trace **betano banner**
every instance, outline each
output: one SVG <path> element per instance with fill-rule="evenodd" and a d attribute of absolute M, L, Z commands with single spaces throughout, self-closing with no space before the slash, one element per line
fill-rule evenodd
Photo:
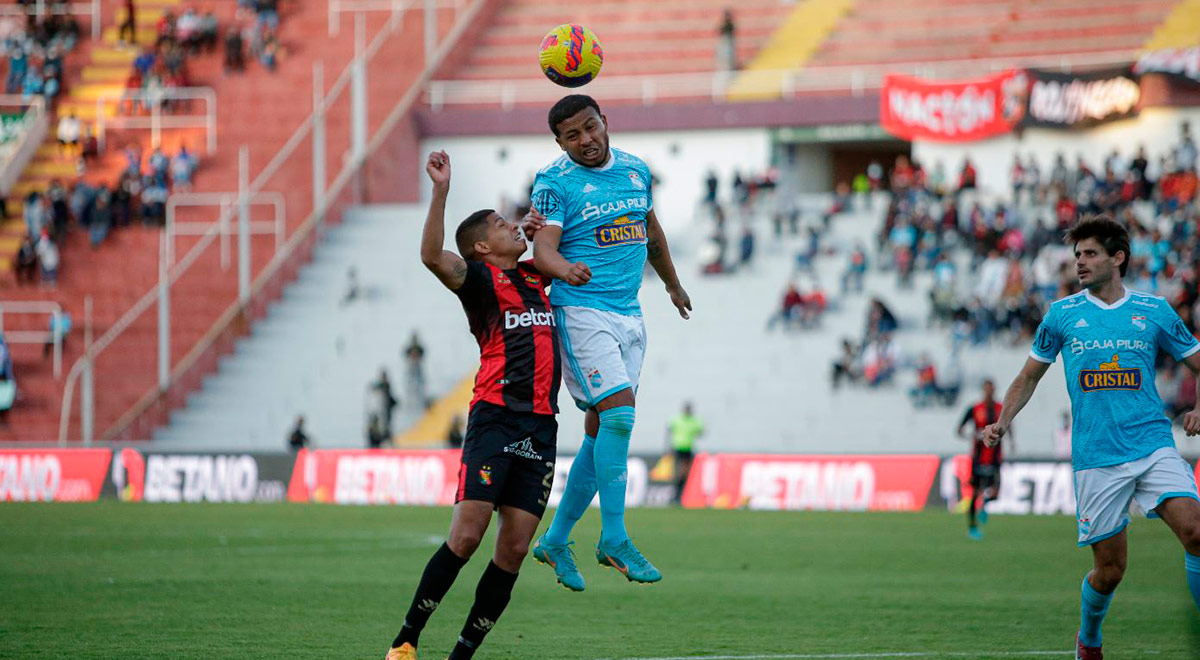
<path fill-rule="evenodd" d="M 1076 502 L 1074 488 L 1074 472 L 1070 461 L 1030 460 L 1005 461 L 1001 467 L 999 492 L 996 500 L 988 505 L 988 512 L 1015 515 L 1076 515 Z M 944 459 L 939 473 L 937 498 L 951 511 L 965 510 L 966 503 L 973 495 L 969 484 L 971 465 L 970 456 L 960 455 Z"/>
<path fill-rule="evenodd" d="M 290 501 L 344 504 L 385 504 L 447 506 L 454 503 L 459 481 L 460 450 L 303 450 L 297 454 L 287 497 Z M 667 506 L 674 496 L 673 473 L 659 456 L 634 456 L 628 460 L 627 506 Z M 555 467 L 555 474 L 549 505 L 557 506 L 574 457 L 558 456 Z"/>
<path fill-rule="evenodd" d="M 1028 90 L 1028 80 L 1023 71 L 1013 70 L 979 80 L 954 82 L 928 81 L 904 75 L 885 75 L 880 98 L 880 121 L 886 131 L 905 140 L 926 140 L 944 142 L 963 142 L 979 140 L 1011 132 L 1023 118 Z"/>
<path fill-rule="evenodd" d="M 112 452 L 108 449 L 75 449 L 53 450 L 31 449 L 27 450 L 0 450 L 0 501 L 94 501 L 99 499 Z"/>
<path fill-rule="evenodd" d="M 1126 71 L 1082 74 L 1068 74 L 1039 70 L 1028 70 L 1031 81 L 1027 114 L 1023 126 L 1068 129 L 1085 128 L 1135 116 L 1138 112 L 1141 95 L 1140 86 Z"/>
<path fill-rule="evenodd" d="M 940 461 L 937 455 L 847 455 L 843 456 L 809 455 L 700 454 L 697 458 L 684 492 L 683 505 L 690 508 L 742 508 L 774 510 L 858 511 L 917 511 L 925 508 Z"/>
<path fill-rule="evenodd" d="M 278 502 L 284 500 L 292 471 L 293 458 L 289 455 L 271 454 L 223 453 L 218 454 L 141 452 L 132 448 L 125 448 L 115 453 L 105 493 L 126 501 L 169 502 Z"/>
<path fill-rule="evenodd" d="M 1149 74 L 1164 74 L 1193 83 L 1200 84 L 1200 46 L 1182 49 L 1165 49 L 1144 53 L 1135 64 L 1133 70 L 1134 75 L 1139 76 Z"/>
<path fill-rule="evenodd" d="M 287 454 L 183 454 L 143 452 L 127 447 L 114 453 L 108 449 L 0 450 L 0 501 L 95 501 L 102 496 L 131 501 L 168 502 L 318 502 L 344 504 L 451 505 L 458 485 L 459 450 L 318 450 Z M 969 457 L 924 455 L 802 455 L 700 454 L 696 459 L 681 500 L 685 507 L 844 511 L 940 509 L 958 511 L 971 496 Z M 988 510 L 1011 515 L 1075 515 L 1073 472 L 1070 462 L 1054 460 L 1015 460 L 1002 464 L 1000 495 Z M 635 455 L 628 460 L 627 506 L 634 507 L 668 506 L 675 498 L 675 466 L 671 456 Z M 559 503 L 574 456 L 559 456 L 549 505 Z"/>

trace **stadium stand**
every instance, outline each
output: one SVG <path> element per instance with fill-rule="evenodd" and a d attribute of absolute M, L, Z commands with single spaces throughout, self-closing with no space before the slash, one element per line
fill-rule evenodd
<path fill-rule="evenodd" d="M 1177 3 L 1173 0 L 1103 0 L 1099 2 L 1064 0 L 1051 3 L 1020 0 L 969 0 L 962 2 L 919 0 L 897 3 L 874 0 L 860 0 L 810 61 L 810 66 L 866 65 L 928 63 L 942 61 L 1002 59 L 1041 60 L 1044 65 L 1054 65 L 1056 55 L 1104 52 L 1131 58 Z M 1088 31 L 1084 36 L 1078 31 L 1085 25 Z"/>
<path fill-rule="evenodd" d="M 354 54 L 355 29 L 343 29 L 336 39 L 329 36 L 327 7 L 307 3 L 283 3 L 279 35 L 285 53 L 275 74 L 254 66 L 241 75 L 224 75 L 220 54 L 202 55 L 190 63 L 194 80 L 213 86 L 218 96 L 217 127 L 221 148 L 204 158 L 196 192 L 225 192 L 238 190 L 239 145 L 249 147 L 249 174 L 254 178 L 292 137 L 312 111 L 313 64 L 320 59 L 326 68 L 325 88 L 348 88 L 349 76 L 337 79 Z M 95 361 L 95 427 L 97 437 L 145 438 L 181 393 L 214 365 L 223 333 L 235 333 L 248 321 L 232 313 L 237 301 L 237 269 L 223 266 L 217 248 L 204 249 L 172 286 L 171 360 L 176 386 L 168 397 L 159 396 L 156 385 L 156 318 L 153 310 L 124 317 L 127 324 Z M 115 235 L 103 249 L 91 251 L 77 231 L 62 246 L 64 267 L 54 299 L 82 326 L 85 298 L 92 297 L 96 336 L 111 329 L 156 284 L 158 272 L 159 229 L 132 227 Z M 53 377 L 38 355 L 17 348 L 13 351 L 20 395 L 7 428 L 0 428 L 0 441 L 57 439 L 64 382 Z M 420 22 L 409 20 L 388 40 L 368 67 L 371 89 L 367 135 L 374 133 L 422 70 Z M 312 211 L 311 139 L 290 145 L 301 157 L 279 160 L 273 174 L 254 182 L 263 190 L 284 193 L 287 211 L 286 233 L 292 233 Z M 330 178 L 339 171 L 350 142 L 348 93 L 340 94 L 340 102 L 327 108 L 327 142 Z M 274 236 L 253 236 L 251 274 L 259 277 L 275 254 Z M 203 145 L 204 132 L 182 130 L 165 135 L 164 142 L 173 151 L 180 144 Z M 217 218 L 215 209 L 181 210 L 180 221 L 210 221 Z M 145 132 L 113 132 L 109 143 L 148 142 Z M 22 300 L 46 298 L 45 292 L 9 288 L 4 298 Z M 373 37 L 390 16 L 377 12 L 367 15 L 366 34 Z M 79 330 L 67 345 L 66 364 L 71 364 L 83 353 Z M 439 9 L 439 32 L 444 36 L 452 27 L 456 8 Z M 196 237 L 179 237 L 174 250 L 180 259 L 199 242 Z M 115 67 L 130 57 L 115 49 L 95 62 Z M 235 6 L 227 4 L 218 13 L 224 26 L 235 20 Z M 69 421 L 70 435 L 78 437 L 79 415 L 73 408 Z M 117 3 L 106 3 L 107 16 L 115 15 Z M 106 30 L 105 52 L 116 35 Z M 114 149 L 109 160 L 119 164 L 122 156 Z"/>
<path fill-rule="evenodd" d="M 1151 51 L 1166 48 L 1184 48 L 1195 45 L 1197 39 L 1196 35 L 1200 33 L 1200 0 L 1180 0 L 1174 7 L 1146 42 L 1143 50 Z"/>
<path fill-rule="evenodd" d="M 846 13 L 852 10 L 855 0 L 808 0 L 797 4 L 780 28 L 774 32 L 768 42 L 733 83 L 728 93 L 730 99 L 740 101 L 776 98 L 779 94 L 782 75 L 762 75 L 768 72 L 778 72 L 803 68 Z"/>
<path fill-rule="evenodd" d="M 704 219 L 692 231 L 674 234 L 672 250 L 697 309 L 693 319 L 684 323 L 648 274 L 642 301 L 651 344 L 639 394 L 639 423 L 631 445 L 637 451 L 661 451 L 664 425 L 685 399 L 693 401 L 710 426 L 704 449 L 803 452 L 954 452 L 963 448 L 952 432 L 962 407 L 928 407 L 914 412 L 909 390 L 915 381 L 913 366 L 922 352 L 938 356 L 938 366 L 949 372 L 949 331 L 928 332 L 930 273 L 918 273 L 914 287 L 898 286 L 894 272 L 872 269 L 866 274 L 863 294 L 843 296 L 835 293 L 850 245 L 874 242 L 884 206 L 837 216 L 825 241 L 831 250 L 814 260 L 814 279 L 830 288 L 832 306 L 815 328 L 786 332 L 764 331 L 783 284 L 796 275 L 795 257 L 805 239 L 789 235 L 767 242 L 767 205 L 755 213 L 755 230 L 769 246 L 751 268 L 720 276 L 702 277 Z M 449 401 L 422 421 L 405 401 L 396 428 L 418 422 L 420 428 L 396 435 L 401 446 L 439 446 L 450 418 L 464 410 L 470 394 L 459 385 L 470 376 L 477 351 L 462 319 L 457 300 L 439 288 L 413 255 L 403 259 L 406 238 L 424 213 L 423 207 L 363 207 L 352 212 L 250 337 L 243 339 L 221 367 L 154 438 L 165 448 L 278 450 L 295 415 L 304 414 L 318 446 L 365 446 L 363 428 L 365 387 L 383 363 L 396 375 L 400 348 L 410 329 L 418 329 L 430 353 L 430 391 Z M 871 297 L 887 299 L 902 323 L 896 337 L 904 367 L 890 384 L 877 388 L 828 386 L 831 364 L 841 337 L 860 337 Z M 961 365 L 962 405 L 985 375 L 1006 380 L 1023 360 L 1027 349 L 994 344 L 969 350 Z M 1066 395 L 1049 387 L 1022 415 L 1021 428 L 1052 428 L 1064 405 Z M 574 450 L 582 437 L 582 420 L 564 390 L 560 400 L 560 446 Z M 349 267 L 358 268 L 365 299 L 339 308 Z M 1022 451 L 1049 456 L 1051 435 L 1028 433 Z M 828 200 L 824 196 L 805 199 L 805 226 L 816 221 Z"/>
<path fill-rule="evenodd" d="M 791 7 L 775 0 L 745 0 L 736 4 L 718 0 L 666 0 L 649 4 L 628 0 L 611 0 L 579 6 L 568 6 L 537 0 L 515 0 L 504 5 L 497 14 L 493 27 L 483 34 L 463 65 L 453 72 L 453 78 L 461 80 L 535 79 L 541 76 L 532 54 L 549 26 L 570 22 L 584 23 L 597 35 L 606 50 L 604 77 L 652 74 L 672 74 L 713 71 L 717 68 L 717 49 L 722 11 L 730 7 L 736 26 L 737 59 L 745 63 L 766 43 L 779 24 L 789 13 Z"/>
<path fill-rule="evenodd" d="M 416 255 L 411 233 L 424 219 L 423 207 L 371 206 L 348 211 L 341 224 L 330 228 L 308 264 L 267 314 L 220 364 L 218 369 L 154 437 L 156 446 L 175 449 L 214 450 L 233 448 L 276 451 L 284 449 L 285 431 L 297 414 L 303 414 L 316 447 L 357 447 L 365 445 L 367 385 L 385 366 L 395 386 L 400 405 L 392 426 L 407 429 L 425 411 L 406 389 L 401 351 L 415 329 L 427 347 L 428 390 L 440 393 L 449 391 L 475 362 L 476 347 L 463 322 L 458 301 L 434 283 Z M 355 270 L 358 286 L 351 295 L 348 271 Z"/>

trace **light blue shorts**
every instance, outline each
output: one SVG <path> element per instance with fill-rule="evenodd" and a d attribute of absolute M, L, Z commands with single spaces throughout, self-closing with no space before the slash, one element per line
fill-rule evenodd
<path fill-rule="evenodd" d="M 1196 480 L 1192 469 L 1174 447 L 1160 449 L 1143 458 L 1118 465 L 1077 471 L 1074 479 L 1077 504 L 1078 543 L 1080 547 L 1090 545 L 1120 533 L 1130 521 L 1129 510 L 1133 503 L 1150 518 L 1159 517 L 1155 510 L 1163 501 L 1176 497 L 1187 497 L 1198 499 Z"/>
<path fill-rule="evenodd" d="M 563 364 L 563 379 L 569 392 L 580 409 L 587 410 L 606 398 L 624 389 L 631 389 L 636 393 L 645 354 L 646 334 L 643 318 L 583 307 L 559 307 L 554 310 Z"/>

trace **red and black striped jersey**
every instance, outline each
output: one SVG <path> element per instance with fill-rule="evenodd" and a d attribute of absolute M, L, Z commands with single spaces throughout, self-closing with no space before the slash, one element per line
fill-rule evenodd
<path fill-rule="evenodd" d="M 470 329 L 480 346 L 481 364 L 475 383 L 472 407 L 481 400 L 520 412 L 556 414 L 561 371 L 558 341 L 554 319 L 545 288 L 551 281 L 539 273 L 530 261 L 520 262 L 516 269 L 504 270 L 480 261 L 468 261 L 465 282 L 456 292 L 468 317 Z"/>
<path fill-rule="evenodd" d="M 982 430 L 988 426 L 997 422 L 1002 410 L 1002 404 L 996 400 L 990 403 L 981 401 L 967 408 L 960 423 L 960 427 L 973 421 L 976 429 L 972 452 L 972 461 L 979 464 L 998 465 L 1002 462 L 1002 449 L 999 443 L 993 446 L 986 445 L 981 438 Z"/>

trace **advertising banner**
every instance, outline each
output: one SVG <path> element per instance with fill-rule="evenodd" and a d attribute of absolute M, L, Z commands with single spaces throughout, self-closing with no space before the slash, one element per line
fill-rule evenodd
<path fill-rule="evenodd" d="M 108 449 L 19 450 L 0 450 L 0 501 L 96 501 L 101 493 L 112 452 Z"/>
<path fill-rule="evenodd" d="M 1200 45 L 1191 48 L 1181 49 L 1165 49 L 1149 52 L 1142 55 L 1133 67 L 1133 73 L 1138 76 L 1156 73 L 1163 74 L 1193 83 L 1200 84 Z"/>
<path fill-rule="evenodd" d="M 297 454 L 288 492 L 288 500 L 343 504 L 383 504 L 445 506 L 454 504 L 460 458 L 460 450 L 303 450 Z"/>
<path fill-rule="evenodd" d="M 1011 132 L 1023 118 L 1028 90 L 1028 79 L 1022 71 L 1007 71 L 981 80 L 960 82 L 929 81 L 902 75 L 889 75 L 885 77 L 880 97 L 880 124 L 891 134 L 906 140 L 918 139 L 943 142 L 964 142 L 984 139 Z"/>
<path fill-rule="evenodd" d="M 995 513 L 1026 515 L 1075 515 L 1074 473 L 1070 461 L 1022 461 L 1005 461 L 1001 467 L 999 496 L 988 505 L 988 512 Z M 971 460 L 966 454 L 944 459 L 939 474 L 938 497 L 949 511 L 965 511 L 972 494 L 970 484 Z"/>
<path fill-rule="evenodd" d="M 292 456 L 277 454 L 262 455 L 231 453 L 214 454 L 141 452 L 126 447 L 114 455 L 106 492 L 124 501 L 169 502 L 284 502 L 293 464 Z"/>
<path fill-rule="evenodd" d="M 697 458 L 683 496 L 683 506 L 691 508 L 740 508 L 775 510 L 861 511 L 917 511 L 925 508 L 940 461 L 935 455 L 871 456 L 703 454 Z"/>
<path fill-rule="evenodd" d="M 287 495 L 287 500 L 347 504 L 396 504 L 442 506 L 453 505 L 458 486 L 460 450 L 303 450 L 297 454 Z M 666 506 L 674 497 L 673 471 L 657 456 L 631 456 L 628 463 L 627 507 Z M 556 461 L 554 480 L 549 505 L 556 506 L 561 497 L 574 456 L 559 456 Z"/>
<path fill-rule="evenodd" d="M 1067 129 L 1083 128 L 1136 116 L 1141 95 L 1140 84 L 1125 72 L 1067 74 L 1031 69 L 1028 73 L 1031 79 L 1028 110 L 1024 122 L 1024 126 Z"/>

